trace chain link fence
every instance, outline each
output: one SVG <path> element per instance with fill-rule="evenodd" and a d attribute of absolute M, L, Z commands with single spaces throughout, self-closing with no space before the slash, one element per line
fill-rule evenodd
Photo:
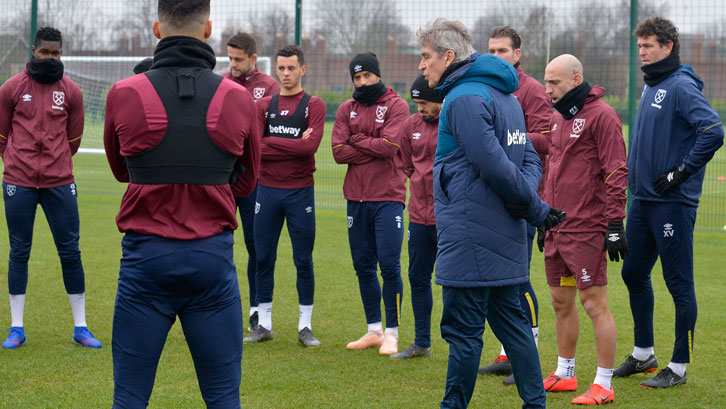
<path fill-rule="evenodd" d="M 671 19 L 680 28 L 681 60 L 692 66 L 705 83 L 704 93 L 723 119 L 726 115 L 726 32 L 722 24 L 726 19 L 726 3 L 705 0 L 678 2 L 671 0 L 604 0 L 587 2 L 512 0 L 505 2 L 470 0 L 447 2 L 427 0 L 271 0 L 263 2 L 244 0 L 212 0 L 213 34 L 209 41 L 218 57 L 226 57 L 226 40 L 239 30 L 253 33 L 258 42 L 258 54 L 267 65 L 276 49 L 297 40 L 305 52 L 308 72 L 303 81 L 305 90 L 327 101 L 328 115 L 325 137 L 317 154 L 316 199 L 318 208 L 344 209 L 345 205 L 341 189 L 346 166 L 334 164 L 330 148 L 330 135 L 337 106 L 351 96 L 353 88 L 348 71 L 348 61 L 356 52 L 373 51 L 379 56 L 383 82 L 408 99 L 408 88 L 416 76 L 419 59 L 414 33 L 425 23 L 439 17 L 462 20 L 472 33 L 476 50 L 486 52 L 490 28 L 506 24 L 518 30 L 523 40 L 521 65 L 528 74 L 541 81 L 547 61 L 563 53 L 573 54 L 583 61 L 586 80 L 606 88 L 605 101 L 614 107 L 627 125 L 629 98 L 638 99 L 643 85 L 640 63 L 635 64 L 636 92 L 629 96 L 631 8 L 637 6 L 638 21 L 655 14 Z M 52 25 L 63 32 L 65 61 L 66 72 L 85 91 L 86 125 L 82 147 L 84 151 L 102 148 L 104 104 L 107 91 L 114 82 L 131 75 L 135 57 L 151 56 L 157 41 L 150 28 L 156 17 L 157 0 L 37 0 L 37 27 Z M 23 70 L 29 57 L 32 7 L 33 1 L 0 0 L 0 82 Z M 726 149 L 721 149 L 708 166 L 697 226 L 698 231 L 720 231 L 726 227 Z M 75 157 L 75 170 L 79 188 L 83 194 L 121 196 L 126 186 L 115 182 L 102 154 L 80 153 Z M 221 58 L 216 71 L 224 72 L 227 66 Z"/>

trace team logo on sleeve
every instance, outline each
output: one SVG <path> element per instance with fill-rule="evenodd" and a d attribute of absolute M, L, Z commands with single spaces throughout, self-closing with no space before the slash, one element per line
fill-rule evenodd
<path fill-rule="evenodd" d="M 16 192 L 16 186 L 14 185 L 8 184 L 6 187 L 6 192 L 9 197 L 13 196 Z"/>
<path fill-rule="evenodd" d="M 376 109 L 376 122 L 381 123 L 385 122 L 384 121 L 385 114 L 387 110 L 387 106 L 378 105 Z"/>
<path fill-rule="evenodd" d="M 255 100 L 262 98 L 265 94 L 265 88 L 258 87 L 253 89 L 253 96 Z"/>
<path fill-rule="evenodd" d="M 575 138 L 579 138 L 583 130 L 585 125 L 586 119 L 582 118 L 577 118 L 573 123 L 572 130 L 573 134 L 570 134 L 570 137 Z"/>
<path fill-rule="evenodd" d="M 661 89 L 659 89 L 656 93 L 654 97 L 655 102 L 650 105 L 653 107 L 655 107 L 659 109 L 662 109 L 661 103 L 664 99 L 667 93 L 667 90 Z"/>
<path fill-rule="evenodd" d="M 353 220 L 354 220 L 352 216 L 348 216 L 347 219 L 347 223 L 349 230 L 353 225 Z"/>

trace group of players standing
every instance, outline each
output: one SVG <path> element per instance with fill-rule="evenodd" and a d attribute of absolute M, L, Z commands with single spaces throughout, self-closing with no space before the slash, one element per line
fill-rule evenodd
<path fill-rule="evenodd" d="M 348 165 L 343 190 L 346 199 L 349 243 L 367 323 L 366 334 L 345 346 L 350 350 L 373 347 L 397 360 L 431 355 L 432 276 L 437 253 L 444 256 L 435 280 L 445 288 L 441 336 L 451 345 L 446 393 L 440 407 L 467 407 L 473 389 L 481 351 L 485 317 L 503 344 L 499 358 L 477 372 L 509 375 L 504 384 L 516 384 L 526 407 L 544 407 L 544 392 L 576 391 L 575 351 L 579 330 L 576 293 L 594 325 L 598 366 L 594 382 L 572 403 L 601 404 L 614 401 L 611 377 L 655 371 L 651 270 L 658 255 L 676 307 L 676 340 L 672 360 L 658 375 L 640 383 L 644 388 L 668 387 L 686 382 L 685 364 L 691 361 L 696 309 L 693 275 L 693 226 L 706 164 L 724 141 L 721 121 L 701 93 L 703 84 L 690 67 L 679 64 L 677 30 L 670 21 L 656 17 L 642 22 L 635 31 L 646 80 L 627 159 L 620 116 L 601 99 L 605 89 L 586 83 L 581 63 L 572 55 L 561 55 L 547 64 L 544 87 L 520 68 L 521 38 L 510 26 L 491 30 L 487 55 L 476 54 L 464 25 L 440 19 L 419 33 L 423 61 L 409 93 L 419 112 L 410 115 L 407 103 L 384 83 L 376 54 L 358 53 L 349 63 L 354 95 L 338 108 L 331 142 L 335 162 Z M 169 329 L 179 315 L 193 357 L 203 397 L 209 407 L 239 407 L 241 344 L 272 341 L 272 304 L 277 247 L 283 224 L 287 224 L 296 268 L 299 306 L 298 342 L 311 349 L 322 345 L 311 330 L 315 283 L 312 254 L 315 237 L 314 156 L 322 139 L 327 105 L 301 88 L 306 69 L 303 51 L 295 45 L 283 46 L 274 57 L 279 83 L 257 70 L 254 37 L 240 32 L 227 42 L 231 71 L 223 79 L 213 74 L 214 54 L 205 41 L 211 34 L 208 1 L 161 1 L 153 31 L 160 40 L 148 71 L 115 84 L 108 95 L 104 141 L 113 176 L 129 184 L 116 220 L 120 231 L 125 232 L 113 326 L 114 407 L 145 407 L 151 394 L 157 364 Z M 0 150 L 4 163 L 4 196 L 11 246 L 9 276 L 12 329 L 2 348 L 17 348 L 26 342 L 22 318 L 35 207 L 42 205 L 56 242 L 76 324 L 73 340 L 88 347 L 102 347 L 85 325 L 83 272 L 78 247 L 78 213 L 70 157 L 78 148 L 83 125 L 82 97 L 76 84 L 62 74 L 60 33 L 51 27 L 38 30 L 29 67 L 0 87 Z M 527 275 L 535 235 L 545 266 L 554 311 L 559 355 L 557 369 L 541 382 L 537 350 L 539 305 Z M 635 351 L 615 370 L 616 326 L 607 304 L 607 253 L 612 261 L 624 260 L 622 275 L 628 288 L 635 325 Z M 398 350 L 398 330 L 403 290 L 400 267 L 407 177 L 410 181 L 408 241 L 411 296 L 416 338 L 406 350 Z M 238 208 L 249 258 L 247 270 L 250 294 L 249 336 L 243 338 L 240 299 L 232 252 L 232 233 Z M 470 221 L 491 232 L 464 245 L 487 248 L 468 259 L 461 242 Z M 450 215 L 463 188 L 470 203 L 487 209 L 469 221 L 468 208 L 457 222 Z M 482 113 L 494 123 L 492 141 L 479 139 L 470 119 Z M 498 194 L 516 178 L 526 203 Z M 458 155 L 468 160 L 470 184 L 460 185 Z M 496 270 L 499 258 L 510 258 L 521 275 Z M 626 236 L 624 225 L 628 180 L 633 197 Z M 458 88 L 485 76 L 486 91 Z M 528 248 L 528 256 L 502 248 L 510 240 Z M 55 156 L 46 166 L 30 160 L 47 152 Z M 479 163 L 481 156 L 505 160 L 501 163 Z M 522 128 L 498 129 L 499 120 Z M 476 97 L 488 102 L 472 109 Z M 382 322 L 381 299 L 385 307 L 385 330 Z M 507 172 L 517 177 L 496 179 Z M 213 340 L 205 335 L 216 328 Z"/>

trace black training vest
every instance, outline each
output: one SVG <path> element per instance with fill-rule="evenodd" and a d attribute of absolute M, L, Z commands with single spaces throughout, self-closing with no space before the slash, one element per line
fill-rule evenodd
<path fill-rule="evenodd" d="M 280 115 L 278 106 L 279 98 L 279 94 L 275 94 L 271 99 L 266 115 L 266 123 L 264 136 L 270 136 L 294 139 L 300 139 L 303 133 L 308 127 L 305 115 L 308 104 L 311 96 L 305 92 L 293 115 L 283 116 Z"/>
<path fill-rule="evenodd" d="M 139 154 L 126 158 L 126 162 L 131 182 L 137 184 L 177 184 L 222 185 L 230 183 L 237 157 L 223 150 L 213 142 L 207 131 L 207 113 L 212 99 L 223 78 L 208 69 L 194 67 L 192 68 L 163 68 L 153 69 L 145 73 L 153 85 L 165 108 L 168 124 L 167 132 L 159 144 Z"/>

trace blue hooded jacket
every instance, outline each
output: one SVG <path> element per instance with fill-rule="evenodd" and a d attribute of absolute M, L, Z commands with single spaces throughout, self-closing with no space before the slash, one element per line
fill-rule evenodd
<path fill-rule="evenodd" d="M 698 206 L 707 163 L 723 143 L 724 131 L 721 120 L 702 93 L 703 83 L 690 66 L 682 65 L 678 70 L 659 83 L 652 87 L 645 84 L 629 142 L 628 159 L 628 183 L 633 199 L 662 202 L 678 202 L 692 206 Z M 685 164 L 685 168 L 692 174 L 686 181 L 665 195 L 659 195 L 654 191 L 653 182 L 660 176 L 677 168 L 681 163 Z"/>
<path fill-rule="evenodd" d="M 511 93 L 518 88 L 518 74 L 512 65 L 496 56 L 473 54 L 466 65 L 453 72 L 436 90 L 445 97 L 440 115 L 438 142 L 434 166 L 434 205 L 438 239 L 436 283 L 444 286 L 457 287 L 481 287 L 519 284 L 528 280 L 528 253 L 525 220 L 513 220 L 503 205 L 504 201 L 529 205 L 530 215 L 527 220 L 534 225 L 542 225 L 550 207 L 535 194 L 541 177 L 540 159 L 526 135 L 526 127 L 521 105 Z"/>

